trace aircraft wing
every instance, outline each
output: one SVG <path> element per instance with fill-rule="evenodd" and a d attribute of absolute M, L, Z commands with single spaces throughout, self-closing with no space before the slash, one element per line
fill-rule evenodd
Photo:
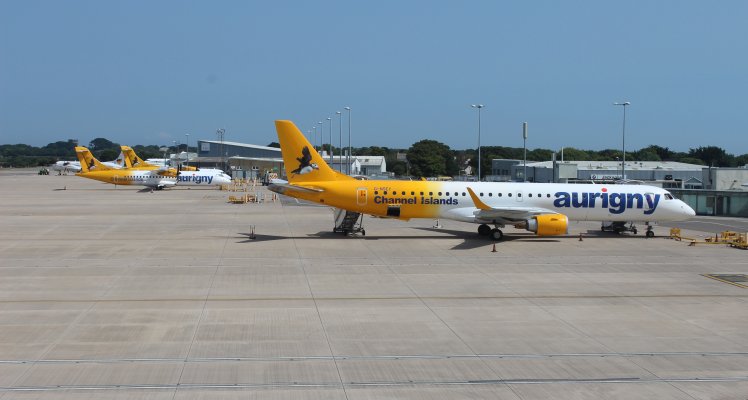
<path fill-rule="evenodd" d="M 533 216 L 549 214 L 558 214 L 558 213 L 547 209 L 532 207 L 503 207 L 499 208 L 492 208 L 488 210 L 484 210 L 480 209 L 474 213 L 477 218 L 481 220 L 493 220 L 511 222 L 516 222 L 526 220 Z"/>
<path fill-rule="evenodd" d="M 179 171 L 177 169 L 166 166 L 160 166 L 158 169 L 154 170 L 155 173 L 166 176 L 172 177 L 176 177 L 179 175 Z"/>
<path fill-rule="evenodd" d="M 471 188 L 467 188 L 472 199 L 478 209 L 474 214 L 479 220 L 492 220 L 508 222 L 512 223 L 528 219 L 533 216 L 548 214 L 558 214 L 557 212 L 548 209 L 536 207 L 524 207 L 520 206 L 500 207 L 498 208 L 489 206 L 482 201 L 480 199 Z"/>

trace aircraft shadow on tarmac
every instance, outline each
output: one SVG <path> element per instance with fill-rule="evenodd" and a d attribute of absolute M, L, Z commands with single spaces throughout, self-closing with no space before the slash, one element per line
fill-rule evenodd
<path fill-rule="evenodd" d="M 598 238 L 617 239 L 642 238 L 648 239 L 644 234 L 644 230 L 640 230 L 638 234 L 634 234 L 629 232 L 620 233 L 590 229 L 583 233 L 583 238 Z"/>
<path fill-rule="evenodd" d="M 236 243 L 262 242 L 288 239 L 303 240 L 364 240 L 368 241 L 375 240 L 385 240 L 390 239 L 407 240 L 411 239 L 450 240 L 457 238 L 463 239 L 463 242 L 451 248 L 453 250 L 468 250 L 492 245 L 495 243 L 500 246 L 503 243 L 515 241 L 552 242 L 558 242 L 558 239 L 546 238 L 537 238 L 530 234 L 514 234 L 506 236 L 499 242 L 493 242 L 472 232 L 457 230 L 422 228 L 414 228 L 422 231 L 446 234 L 448 235 L 390 235 L 374 236 L 370 235 L 364 236 L 357 234 L 349 236 L 344 236 L 340 233 L 336 233 L 328 231 L 324 231 L 304 236 L 298 236 L 290 237 L 286 236 L 255 234 L 247 233 L 239 233 L 237 239 L 244 239 Z"/>

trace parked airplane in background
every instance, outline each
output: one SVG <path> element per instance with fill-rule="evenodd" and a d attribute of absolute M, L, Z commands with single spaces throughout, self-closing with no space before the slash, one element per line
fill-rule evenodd
<path fill-rule="evenodd" d="M 183 185 L 194 186 L 222 185 L 231 183 L 231 177 L 219 169 L 187 167 L 178 167 L 177 184 L 181 186 Z M 133 149 L 128 146 L 121 146 L 121 148 L 126 168 L 161 171 L 175 170 L 171 168 L 165 163 L 160 165 L 151 163 L 143 160 L 138 156 Z"/>
<path fill-rule="evenodd" d="M 81 165 L 81 171 L 75 175 L 117 185 L 140 185 L 153 188 L 161 189 L 176 185 L 177 181 L 177 170 L 168 171 L 148 170 L 143 170 L 123 168 L 118 169 L 107 166 L 98 161 L 87 148 L 77 146 L 75 149 Z"/>
<path fill-rule="evenodd" d="M 55 171 L 59 172 L 60 174 L 64 173 L 73 172 L 81 172 L 81 167 L 79 161 L 57 161 L 56 163 L 51 165 L 50 168 Z"/>
<path fill-rule="evenodd" d="M 86 147 L 76 147 L 76 152 L 83 170 L 75 175 L 117 185 L 140 185 L 160 189 L 177 185 L 184 186 L 211 186 L 231 183 L 231 178 L 220 170 L 190 171 L 179 171 L 173 168 L 147 167 L 127 167 L 118 169 L 107 166 L 97 160 Z"/>
<path fill-rule="evenodd" d="M 81 171 L 81 165 L 79 161 L 57 161 L 56 163 L 51 165 L 52 169 L 61 173 L 74 172 L 76 173 Z M 111 168 L 119 169 L 124 167 L 124 154 L 121 152 L 119 156 L 114 161 L 101 162 L 101 164 Z"/>
<path fill-rule="evenodd" d="M 345 219 L 355 220 L 361 214 L 407 220 L 412 218 L 449 219 L 479 224 L 478 233 L 499 240 L 503 237 L 502 228 L 508 225 L 533 232 L 540 236 L 560 235 L 568 232 L 568 220 L 617 221 L 632 221 L 648 223 L 647 236 L 653 236 L 649 222 L 683 220 L 695 215 L 694 210 L 662 188 L 642 185 L 611 185 L 589 184 L 462 182 L 408 181 L 384 180 L 358 180 L 331 169 L 325 161 L 291 121 L 275 121 L 289 183 L 273 183 L 268 188 L 275 192 L 345 210 Z"/>

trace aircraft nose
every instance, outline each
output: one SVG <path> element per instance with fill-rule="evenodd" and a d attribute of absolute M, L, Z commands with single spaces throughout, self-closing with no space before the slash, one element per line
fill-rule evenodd
<path fill-rule="evenodd" d="M 681 208 L 686 216 L 691 217 L 695 216 L 696 214 L 694 210 L 688 205 L 684 202 L 681 201 Z"/>

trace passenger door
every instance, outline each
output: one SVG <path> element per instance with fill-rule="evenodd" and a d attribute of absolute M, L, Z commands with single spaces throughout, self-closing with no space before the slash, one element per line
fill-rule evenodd
<path fill-rule="evenodd" d="M 360 206 L 365 206 L 367 203 L 368 192 L 366 187 L 361 187 L 363 188 L 357 188 L 357 197 L 356 195 L 357 201 L 357 205 Z"/>

